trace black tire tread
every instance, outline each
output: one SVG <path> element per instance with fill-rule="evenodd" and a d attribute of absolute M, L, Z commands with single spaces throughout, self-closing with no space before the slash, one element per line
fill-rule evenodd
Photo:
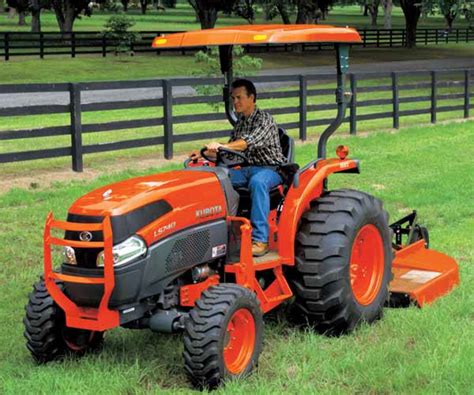
<path fill-rule="evenodd" d="M 348 294 L 347 290 L 348 270 L 342 262 L 347 251 L 347 247 L 350 243 L 350 232 L 357 219 L 364 215 L 368 207 L 374 207 L 373 211 L 387 225 L 383 227 L 384 240 L 391 240 L 388 224 L 388 215 L 383 209 L 381 201 L 370 195 L 359 191 L 347 189 L 341 189 L 330 192 L 313 202 L 310 209 L 302 215 L 299 231 L 296 238 L 296 260 L 294 269 L 289 273 L 290 282 L 295 294 L 294 309 L 300 320 L 308 323 L 318 331 L 330 335 L 337 335 L 351 331 L 358 323 L 361 317 L 355 317 L 352 310 L 347 307 Z M 383 289 L 382 299 L 388 299 L 388 289 Z M 372 317 L 368 321 L 378 318 L 380 314 L 376 317 Z M 390 259 L 391 263 L 391 248 L 389 248 Z"/>
<path fill-rule="evenodd" d="M 202 293 L 201 298 L 197 301 L 194 309 L 190 311 L 189 318 L 185 323 L 184 346 L 184 350 L 183 354 L 184 358 L 186 372 L 194 385 L 199 388 L 207 388 L 212 389 L 217 387 L 221 383 L 223 379 L 219 364 L 219 345 L 220 335 L 223 322 L 226 313 L 232 306 L 235 301 L 240 298 L 247 298 L 253 301 L 257 307 L 259 303 L 253 292 L 236 284 L 226 283 L 211 287 Z"/>

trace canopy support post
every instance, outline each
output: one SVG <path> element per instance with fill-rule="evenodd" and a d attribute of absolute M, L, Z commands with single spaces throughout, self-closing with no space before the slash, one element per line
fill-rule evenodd
<path fill-rule="evenodd" d="M 327 141 L 332 134 L 336 131 L 343 121 L 345 116 L 345 112 L 352 95 L 352 92 L 345 90 L 345 76 L 349 67 L 349 46 L 346 44 L 336 44 L 337 66 L 337 85 L 336 92 L 337 116 L 326 129 L 320 137 L 318 144 L 318 159 L 326 159 L 326 149 Z"/>
<path fill-rule="evenodd" d="M 230 89 L 233 79 L 232 59 L 233 51 L 233 45 L 223 45 L 219 47 L 219 54 L 221 70 L 224 76 L 223 99 L 225 107 L 226 116 L 233 127 L 236 124 L 238 119 L 237 115 L 234 110 L 230 94 Z"/>

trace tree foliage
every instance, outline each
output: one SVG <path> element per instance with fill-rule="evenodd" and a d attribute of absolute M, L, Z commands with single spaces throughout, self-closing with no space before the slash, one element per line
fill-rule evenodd
<path fill-rule="evenodd" d="M 257 71 L 261 69 L 263 61 L 259 58 L 253 57 L 244 53 L 243 47 L 239 46 L 233 46 L 233 71 L 234 77 L 248 77 L 256 74 Z M 217 47 L 213 47 L 207 51 L 200 51 L 195 54 L 195 62 L 201 66 L 202 70 L 200 74 L 201 76 L 203 72 L 206 77 L 217 77 L 222 76 L 220 66 L 219 53 Z M 217 85 L 201 85 L 193 87 L 201 95 L 218 95 L 222 93 L 222 87 Z M 224 103 L 218 102 L 220 103 L 209 103 L 215 111 L 219 111 Z"/>
<path fill-rule="evenodd" d="M 108 19 L 104 26 L 105 30 L 104 31 L 105 36 L 114 43 L 116 55 L 121 54 L 128 54 L 133 55 L 132 49 L 133 43 L 139 39 L 139 35 L 135 32 L 131 32 L 128 30 L 136 24 L 133 19 L 121 12 L 119 12 Z"/>

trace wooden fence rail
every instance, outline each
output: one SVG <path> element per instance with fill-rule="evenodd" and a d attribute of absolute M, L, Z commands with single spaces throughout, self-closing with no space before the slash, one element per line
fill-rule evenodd
<path fill-rule="evenodd" d="M 42 59 L 46 56 L 63 55 L 69 55 L 74 58 L 79 55 L 88 54 L 99 54 L 105 57 L 115 51 L 115 43 L 102 32 L 95 32 L 86 31 L 82 32 L 68 32 L 64 33 L 54 32 L 33 33 L 29 32 L 0 32 L 0 58 L 7 60 L 15 56 L 38 56 Z M 474 40 L 474 29 L 465 28 L 461 29 L 454 29 L 449 33 L 444 29 L 417 29 L 417 44 L 422 45 L 448 43 L 470 42 Z M 360 29 L 359 32 L 363 41 L 362 47 L 403 47 L 406 42 L 406 33 L 404 29 Z M 179 52 L 183 54 L 196 51 L 195 49 L 182 50 L 184 49 L 161 51 L 151 48 L 151 42 L 157 35 L 173 33 L 177 31 L 138 31 L 139 38 L 133 45 L 131 49 L 134 53 L 144 53 Z M 274 51 L 288 51 L 292 49 L 292 45 L 274 45 L 264 44 L 262 45 L 246 46 L 247 52 L 256 53 Z M 333 44 L 313 44 L 308 43 L 300 46 L 303 51 L 327 49 L 333 48 Z"/>
<path fill-rule="evenodd" d="M 10 117 L 26 117 L 38 115 L 69 114 L 70 121 L 67 125 L 15 130 L 0 130 L 0 141 L 34 141 L 28 147 L 48 137 L 70 136 L 70 146 L 18 151 L 14 144 L 12 150 L 0 149 L 0 163 L 71 156 L 73 170 L 81 172 L 83 168 L 83 156 L 87 154 L 150 146 L 162 146 L 165 159 L 173 158 L 174 144 L 191 141 L 218 139 L 229 135 L 229 127 L 222 112 L 196 113 L 195 108 L 203 103 L 219 103 L 222 99 L 221 95 L 177 95 L 174 91 L 177 87 L 222 84 L 222 78 L 180 78 L 155 80 L 104 82 L 44 84 L 0 85 L 0 95 L 27 93 L 63 92 L 69 95 L 69 103 L 0 108 L 0 120 L 6 120 Z M 344 123 L 349 123 L 349 132 L 356 135 L 359 122 L 391 118 L 393 127 L 398 128 L 402 117 L 426 114 L 432 123 L 437 122 L 437 115 L 444 112 L 459 112 L 459 117 L 469 118 L 472 107 L 474 69 L 456 70 L 349 74 L 348 79 L 353 94 Z M 259 103 L 276 118 L 283 117 L 279 125 L 288 130 L 296 130 L 296 136 L 303 141 L 308 137 L 308 128 L 324 126 L 329 124 L 336 109 L 334 98 L 334 75 L 315 75 L 302 75 L 261 76 L 253 78 L 259 89 Z M 159 98 L 147 99 L 110 101 L 97 103 L 84 103 L 82 99 L 84 92 L 103 90 L 147 88 L 157 90 Z M 132 119 L 87 123 L 83 123 L 83 115 L 90 112 L 139 109 L 156 108 L 156 116 L 143 119 Z M 135 138 L 118 141 L 106 141 L 99 144 L 83 144 L 83 138 L 90 133 L 113 132 L 114 136 L 131 129 Z M 180 125 L 195 125 L 201 122 L 217 122 L 223 125 L 221 130 L 207 130 L 189 133 L 177 133 L 176 128 Z M 142 128 L 151 128 L 145 136 L 138 137 Z M 419 102 L 428 104 L 417 109 Z M 176 109 L 185 108 L 186 114 L 181 109 L 178 116 Z M 285 106 L 280 104 L 280 100 L 286 100 Z M 366 112 L 372 108 L 374 112 Z"/>

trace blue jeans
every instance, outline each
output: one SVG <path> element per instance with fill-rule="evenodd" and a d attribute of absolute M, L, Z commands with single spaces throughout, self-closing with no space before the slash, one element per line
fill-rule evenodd
<path fill-rule="evenodd" d="M 252 240 L 260 242 L 268 243 L 269 231 L 268 217 L 270 212 L 270 197 L 269 193 L 270 189 L 278 185 L 282 182 L 281 176 L 274 170 L 274 167 L 256 166 L 250 166 L 239 169 L 230 169 L 230 179 L 234 187 L 246 187 L 249 189 L 251 198 L 251 223 L 253 228 L 252 235 Z"/>

